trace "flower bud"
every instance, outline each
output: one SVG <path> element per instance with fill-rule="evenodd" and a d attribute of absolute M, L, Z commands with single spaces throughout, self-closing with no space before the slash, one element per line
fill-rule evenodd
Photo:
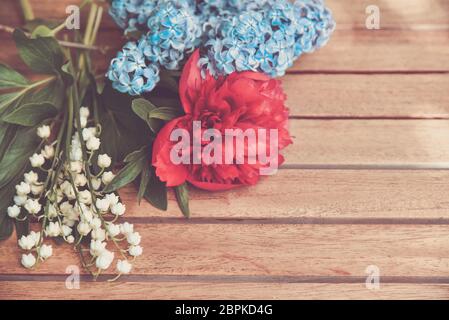
<path fill-rule="evenodd" d="M 142 255 L 143 251 L 142 247 L 140 246 L 131 246 L 129 249 L 129 254 L 134 257 L 137 257 Z"/>
<path fill-rule="evenodd" d="M 90 116 L 90 112 L 89 108 L 85 107 L 81 107 L 80 110 L 80 117 L 88 118 Z"/>
<path fill-rule="evenodd" d="M 55 150 L 53 146 L 47 146 L 49 145 L 45 146 L 43 150 L 42 151 L 42 155 L 47 159 L 51 159 L 53 158 L 55 154 Z"/>
<path fill-rule="evenodd" d="M 141 237 L 139 233 L 138 232 L 134 232 L 127 235 L 127 240 L 129 244 L 135 246 L 139 245 L 141 241 Z"/>
<path fill-rule="evenodd" d="M 96 202 L 96 207 L 100 212 L 104 212 L 103 213 L 108 211 L 110 206 L 108 199 L 104 198 L 106 199 L 97 199 Z"/>
<path fill-rule="evenodd" d="M 96 262 L 96 266 L 98 269 L 105 270 L 109 268 L 114 258 L 114 253 L 105 250 L 105 251 L 102 252 L 101 255 L 97 257 Z"/>
<path fill-rule="evenodd" d="M 86 144 L 87 149 L 91 151 L 95 151 L 99 149 L 101 143 L 99 138 L 95 137 L 90 137 Z"/>
<path fill-rule="evenodd" d="M 90 246 L 90 254 L 95 257 L 100 256 L 106 249 L 106 243 L 98 240 L 92 240 Z"/>
<path fill-rule="evenodd" d="M 117 203 L 111 207 L 111 212 L 113 215 L 120 216 L 124 215 L 125 211 L 126 211 L 126 207 L 125 205 L 121 203 Z"/>
<path fill-rule="evenodd" d="M 52 256 L 53 252 L 52 247 L 51 245 L 44 245 L 46 244 L 42 245 L 40 249 L 39 250 L 39 256 L 44 260 L 45 260 Z"/>
<path fill-rule="evenodd" d="M 78 232 L 83 236 L 87 236 L 91 231 L 91 228 L 88 223 L 84 222 L 80 222 L 77 227 Z"/>
<path fill-rule="evenodd" d="M 112 182 L 115 177 L 116 176 L 112 173 L 114 172 L 109 171 L 108 172 L 104 172 L 102 176 L 102 182 L 106 185 L 107 185 Z"/>
<path fill-rule="evenodd" d="M 42 139 L 48 139 L 50 137 L 51 133 L 50 126 L 46 125 L 42 126 L 37 129 L 37 135 Z"/>
<path fill-rule="evenodd" d="M 24 174 L 24 179 L 26 183 L 30 185 L 34 184 L 38 182 L 38 174 L 36 172 L 32 171 L 29 172 Z"/>
<path fill-rule="evenodd" d="M 41 184 L 35 184 L 31 186 L 31 193 L 36 196 L 42 194 L 44 190 L 44 186 Z"/>
<path fill-rule="evenodd" d="M 25 203 L 24 208 L 31 214 L 37 214 L 41 211 L 42 207 L 38 200 L 31 199 L 27 199 Z"/>
<path fill-rule="evenodd" d="M 18 206 L 22 206 L 26 203 L 27 199 L 27 197 L 26 196 L 22 196 L 16 195 L 13 199 L 15 204 Z"/>
<path fill-rule="evenodd" d="M 45 232 L 48 237 L 57 237 L 61 235 L 62 231 L 59 222 L 50 222 L 48 226 L 46 227 Z"/>
<path fill-rule="evenodd" d="M 98 160 L 97 163 L 100 168 L 107 168 L 111 166 L 112 159 L 106 154 L 103 154 L 98 156 Z"/>
<path fill-rule="evenodd" d="M 9 217 L 14 219 L 18 217 L 19 216 L 21 211 L 19 206 L 15 205 L 14 206 L 8 207 L 7 212 Z"/>
<path fill-rule="evenodd" d="M 45 159 L 43 155 L 41 154 L 36 154 L 36 153 L 31 157 L 29 159 L 32 167 L 37 168 L 41 167 L 45 162 Z"/>
<path fill-rule="evenodd" d="M 80 191 L 78 194 L 78 198 L 79 202 L 85 204 L 90 205 L 92 202 L 92 196 L 90 191 L 88 190 L 83 190 L 85 191 Z"/>
<path fill-rule="evenodd" d="M 30 254 L 23 254 L 22 257 L 21 262 L 24 267 L 29 269 L 33 267 L 36 263 L 36 259 L 32 253 L 28 253 Z"/>
<path fill-rule="evenodd" d="M 117 265 L 117 270 L 119 274 L 128 274 L 131 272 L 132 266 L 127 260 L 118 260 Z"/>

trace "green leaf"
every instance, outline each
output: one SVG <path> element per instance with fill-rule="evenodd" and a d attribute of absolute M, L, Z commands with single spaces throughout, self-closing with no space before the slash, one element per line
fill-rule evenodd
<path fill-rule="evenodd" d="M 5 123 L 1 123 L 0 126 L 0 135 L 1 139 L 0 146 L 0 162 L 2 161 L 4 156 L 11 145 L 12 142 L 16 134 L 18 127 L 18 126 Z"/>
<path fill-rule="evenodd" d="M 187 183 L 185 183 L 181 185 L 174 188 L 178 204 L 183 214 L 186 218 L 190 218 L 189 197 L 188 187 Z"/>
<path fill-rule="evenodd" d="M 23 31 L 16 29 L 13 34 L 14 39 L 20 55 L 23 61 L 35 72 L 47 74 L 59 74 L 64 63 L 65 58 L 62 50 L 56 39 L 52 37 L 42 37 L 35 39 L 31 39 L 26 36 Z"/>
<path fill-rule="evenodd" d="M 38 25 L 33 31 L 31 35 L 32 38 L 45 37 L 49 37 L 53 36 L 52 29 L 44 25 Z"/>
<path fill-rule="evenodd" d="M 145 192 L 150 182 L 151 177 L 152 175 L 150 162 L 148 161 L 146 166 L 143 169 L 141 174 L 139 188 L 137 196 L 138 200 L 139 205 L 145 194 Z"/>
<path fill-rule="evenodd" d="M 33 94 L 30 100 L 36 103 L 40 103 L 47 102 L 53 105 L 56 109 L 60 110 L 63 106 L 64 96 L 65 94 L 64 85 L 62 81 L 56 78 L 47 85 L 38 91 Z"/>
<path fill-rule="evenodd" d="M 102 125 L 102 130 L 100 139 L 102 140 L 101 152 L 109 154 L 113 159 L 114 163 L 123 161 L 126 155 L 147 145 L 152 141 L 153 137 L 148 125 L 144 122 L 140 121 L 138 116 L 131 109 L 132 100 L 131 96 L 118 93 L 108 82 L 105 87 L 98 102 L 98 111 L 100 122 Z"/>
<path fill-rule="evenodd" d="M 151 119 L 158 119 L 166 121 L 169 121 L 175 118 L 179 115 L 177 111 L 171 108 L 167 107 L 159 107 L 161 108 L 154 109 L 154 110 L 150 112 L 149 117 Z"/>
<path fill-rule="evenodd" d="M 178 116 L 179 112 L 175 109 L 167 107 L 162 107 L 158 108 L 151 102 L 143 98 L 139 98 L 132 101 L 132 108 L 135 114 L 145 121 L 153 132 L 156 133 L 161 129 L 164 123 L 158 120 L 168 121 Z"/>
<path fill-rule="evenodd" d="M 149 115 L 156 107 L 149 101 L 145 99 L 141 98 L 132 101 L 132 108 L 135 114 L 139 116 L 142 120 L 147 121 L 148 121 L 149 117 Z"/>
<path fill-rule="evenodd" d="M 135 152 L 127 157 L 128 162 L 126 166 L 119 172 L 110 184 L 109 183 L 103 191 L 107 193 L 115 191 L 127 185 L 132 182 L 137 178 L 144 168 L 146 164 L 147 158 L 147 148 L 145 147 L 140 150 Z"/>
<path fill-rule="evenodd" d="M 23 126 L 35 126 L 43 122 L 44 120 L 55 117 L 57 114 L 57 109 L 51 104 L 47 102 L 42 103 L 31 103 L 23 105 L 16 109 L 12 112 L 4 116 L 2 120 L 8 123 L 15 124 Z"/>
<path fill-rule="evenodd" d="M 12 234 L 13 232 L 13 222 L 5 213 L 2 217 L 0 214 L 0 241 L 8 239 Z M 1 208 L 4 210 L 7 210 L 5 209 Z"/>
<path fill-rule="evenodd" d="M 21 127 L 17 131 L 16 135 L 11 143 L 9 148 L 0 163 L 0 188 L 4 187 L 16 177 L 20 175 L 21 171 L 29 162 L 29 158 L 35 151 L 40 141 L 36 134 L 36 128 Z M 4 204 L 1 201 L 0 204 Z M 13 185 L 11 188 L 14 189 Z"/>
<path fill-rule="evenodd" d="M 0 64 L 0 89 L 13 88 L 25 87 L 29 85 L 28 80 L 18 72 L 3 64 Z"/>
<path fill-rule="evenodd" d="M 1 95 L 0 96 L 0 115 L 4 114 L 12 104 L 17 102 L 23 95 L 23 92 L 17 91 L 19 92 L 14 92 Z"/>
<path fill-rule="evenodd" d="M 36 18 L 36 19 L 28 21 L 23 25 L 23 28 L 24 30 L 32 33 L 35 29 L 41 26 L 45 26 L 50 29 L 53 29 L 60 25 L 60 22 L 56 21 L 46 20 L 40 18 Z"/>
<path fill-rule="evenodd" d="M 167 188 L 165 183 L 160 181 L 154 172 L 153 168 L 153 173 L 151 177 L 150 182 L 144 195 L 144 198 L 154 206 L 161 210 L 166 211 L 168 207 Z"/>

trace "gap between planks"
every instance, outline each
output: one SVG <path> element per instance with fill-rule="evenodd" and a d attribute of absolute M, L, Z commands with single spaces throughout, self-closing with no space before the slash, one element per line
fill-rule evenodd
<path fill-rule="evenodd" d="M 127 275 L 119 278 L 116 282 L 139 283 L 170 282 L 209 283 L 261 283 L 300 284 L 365 284 L 367 277 L 363 276 L 315 276 L 311 275 L 299 276 L 280 276 L 220 275 Z M 381 283 L 386 284 L 449 284 L 449 277 L 427 276 L 381 276 Z M 24 274 L 0 274 L 0 282 L 65 282 L 68 276 L 67 274 L 44 274 L 40 275 Z M 80 275 L 80 280 L 83 282 L 99 283 L 108 281 L 111 277 L 107 275 L 101 275 L 95 280 L 89 275 Z"/>

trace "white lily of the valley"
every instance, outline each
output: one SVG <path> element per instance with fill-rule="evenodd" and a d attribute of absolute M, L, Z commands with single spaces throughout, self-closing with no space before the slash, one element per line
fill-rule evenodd
<path fill-rule="evenodd" d="M 130 245 L 134 245 L 135 246 L 139 245 L 141 241 L 141 237 L 139 233 L 138 232 L 134 232 L 127 235 L 127 240 Z"/>
<path fill-rule="evenodd" d="M 33 237 L 29 235 L 28 236 L 24 236 L 24 235 L 19 239 L 18 244 L 23 250 L 30 250 L 35 246 L 35 242 Z"/>
<path fill-rule="evenodd" d="M 126 206 L 125 205 L 121 203 L 117 203 L 111 207 L 111 213 L 117 216 L 121 216 L 125 214 L 126 208 Z"/>
<path fill-rule="evenodd" d="M 98 269 L 105 270 L 109 268 L 114 258 L 114 253 L 109 251 L 105 250 L 97 257 L 96 262 L 96 266 Z"/>
<path fill-rule="evenodd" d="M 18 217 L 20 215 L 21 209 L 16 205 L 12 205 L 14 206 L 8 207 L 7 212 L 9 217 L 14 219 Z"/>
<path fill-rule="evenodd" d="M 91 151 L 95 151 L 99 149 L 101 143 L 99 138 L 95 137 L 91 137 L 86 143 L 86 148 Z"/>
<path fill-rule="evenodd" d="M 80 235 L 85 236 L 87 236 L 91 231 L 92 230 L 89 224 L 85 222 L 80 222 L 77 227 L 77 229 Z"/>
<path fill-rule="evenodd" d="M 90 254 L 94 257 L 100 256 L 106 249 L 106 243 L 99 240 L 92 240 L 90 246 Z"/>
<path fill-rule="evenodd" d="M 43 155 L 35 153 L 29 159 L 32 167 L 37 168 L 41 167 L 45 162 L 45 159 Z"/>
<path fill-rule="evenodd" d="M 52 159 L 53 158 L 55 154 L 55 150 L 53 146 L 50 146 L 48 145 L 44 147 L 41 152 L 44 157 L 44 158 L 48 159 Z"/>
<path fill-rule="evenodd" d="M 110 167 L 112 162 L 112 159 L 106 154 L 102 154 L 98 156 L 98 158 L 97 163 L 99 167 L 104 169 Z"/>
<path fill-rule="evenodd" d="M 42 206 L 37 199 L 27 199 L 25 203 L 24 208 L 31 214 L 37 214 L 41 211 L 42 207 Z"/>
<path fill-rule="evenodd" d="M 141 256 L 143 252 L 143 248 L 140 246 L 130 246 L 128 251 L 131 256 L 136 257 Z"/>
<path fill-rule="evenodd" d="M 51 133 L 51 131 L 50 126 L 46 125 L 43 125 L 37 129 L 37 135 L 42 139 L 48 139 L 50 137 Z"/>
<path fill-rule="evenodd" d="M 134 225 L 127 222 L 126 222 L 120 225 L 120 231 L 123 235 L 127 235 L 133 233 L 134 231 Z"/>
<path fill-rule="evenodd" d="M 57 237 L 61 235 L 62 231 L 59 222 L 50 222 L 48 226 L 46 227 L 45 232 L 48 237 Z"/>
<path fill-rule="evenodd" d="M 107 212 L 109 210 L 110 204 L 108 200 L 108 199 L 104 198 L 106 199 L 97 199 L 95 204 L 97 209 L 101 212 Z"/>
<path fill-rule="evenodd" d="M 116 267 L 119 274 L 128 274 L 131 272 L 132 266 L 127 260 L 118 260 L 117 263 L 117 267 Z"/>
<path fill-rule="evenodd" d="M 24 267 L 29 269 L 33 267 L 36 263 L 36 259 L 32 253 L 28 253 L 30 254 L 23 254 L 22 257 L 21 262 Z"/>
<path fill-rule="evenodd" d="M 119 225 L 116 225 L 111 223 L 107 225 L 107 229 L 109 234 L 111 237 L 115 237 L 119 235 L 120 233 L 120 229 Z"/>
<path fill-rule="evenodd" d="M 45 260 L 52 256 L 53 252 L 52 247 L 51 245 L 45 245 L 45 244 L 41 246 L 39 250 L 39 256 L 44 260 Z"/>
<path fill-rule="evenodd" d="M 115 177 L 116 176 L 112 173 L 114 172 L 109 171 L 108 172 L 104 172 L 102 176 L 102 182 L 106 185 L 107 185 L 112 182 Z"/>
<path fill-rule="evenodd" d="M 38 178 L 39 178 L 37 173 L 33 171 L 31 171 L 29 172 L 24 174 L 24 179 L 26 183 L 30 185 L 34 184 L 38 182 Z"/>

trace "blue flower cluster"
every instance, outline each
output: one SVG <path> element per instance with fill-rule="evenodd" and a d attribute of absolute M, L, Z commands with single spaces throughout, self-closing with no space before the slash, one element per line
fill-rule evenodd
<path fill-rule="evenodd" d="M 159 69 L 155 64 L 147 64 L 143 51 L 142 43 L 128 42 L 118 54 L 117 57 L 112 60 L 107 76 L 112 82 L 113 88 L 123 93 L 127 93 L 134 96 L 137 95 L 152 91 L 160 80 L 159 75 Z"/>
<path fill-rule="evenodd" d="M 108 75 L 117 90 L 135 95 L 151 91 L 159 80 L 159 71 L 161 67 L 172 70 L 179 69 L 186 56 L 196 48 L 201 47 L 200 66 L 204 74 L 208 70 L 213 76 L 222 76 L 238 71 L 251 71 L 262 72 L 274 77 L 282 76 L 298 57 L 323 46 L 328 40 L 335 28 L 335 23 L 330 12 L 325 6 L 322 0 L 297 0 L 293 3 L 287 0 L 111 0 L 110 13 L 119 26 L 127 32 L 138 30 L 145 33 L 139 41 L 128 43 L 111 63 Z"/>
<path fill-rule="evenodd" d="M 133 95 L 138 95 L 153 90 L 155 85 L 159 80 L 159 71 L 161 66 L 167 69 L 172 70 L 179 69 L 180 62 L 184 60 L 186 54 L 191 53 L 199 45 L 202 32 L 200 26 L 198 19 L 191 7 L 186 5 L 186 1 L 184 0 L 183 4 L 179 4 L 175 1 L 160 0 L 146 21 L 148 30 L 149 30 L 138 42 L 128 42 L 116 58 L 112 60 L 107 76 L 113 83 L 114 88 L 121 92 Z"/>
<path fill-rule="evenodd" d="M 320 0 L 297 0 L 294 4 L 286 0 L 267 0 L 256 3 L 245 4 L 246 1 L 237 1 L 244 10 L 236 15 L 228 15 L 220 20 L 208 33 L 200 63 L 204 70 L 208 70 L 214 75 L 225 75 L 237 71 L 254 71 L 263 72 L 273 77 L 282 76 L 300 55 L 306 52 L 311 52 L 325 44 L 336 26 L 330 12 Z"/>

